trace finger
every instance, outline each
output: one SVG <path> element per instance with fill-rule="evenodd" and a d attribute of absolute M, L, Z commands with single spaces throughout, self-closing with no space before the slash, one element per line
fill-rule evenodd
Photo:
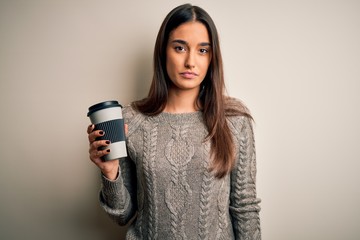
<path fill-rule="evenodd" d="M 87 128 L 87 133 L 89 134 L 93 131 L 95 127 L 94 124 L 90 124 Z"/>
<path fill-rule="evenodd" d="M 102 159 L 100 158 L 110 153 L 110 149 L 105 149 L 103 150 L 93 151 L 90 155 L 90 159 L 94 162 L 96 162 L 100 160 L 98 159 Z"/>
<path fill-rule="evenodd" d="M 93 142 L 92 147 L 94 149 L 98 150 L 99 148 L 103 148 L 108 146 L 110 143 L 110 141 L 108 140 L 99 140 L 101 141 L 97 141 Z"/>
<path fill-rule="evenodd" d="M 93 152 L 97 152 L 97 151 L 105 149 L 111 142 L 108 140 L 102 140 L 98 141 L 94 141 L 92 144 L 91 142 L 89 150 L 90 156 Z"/>
<path fill-rule="evenodd" d="M 99 137 L 100 137 L 104 135 L 104 131 L 102 130 L 97 130 L 92 132 L 88 135 L 88 139 L 90 144 L 94 142 L 98 136 Z"/>
<path fill-rule="evenodd" d="M 124 124 L 125 135 L 129 134 L 128 133 L 128 124 Z"/>

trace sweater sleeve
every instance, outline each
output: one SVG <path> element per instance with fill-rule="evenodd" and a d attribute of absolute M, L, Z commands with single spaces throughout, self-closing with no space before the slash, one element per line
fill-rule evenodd
<path fill-rule="evenodd" d="M 99 198 L 100 198 L 100 205 L 111 218 L 120 225 L 126 225 L 131 219 L 135 214 L 137 209 L 136 198 L 136 172 L 135 165 L 130 158 L 119 159 L 120 163 L 120 171 L 116 180 L 112 181 L 108 180 L 103 174 L 101 178 L 102 180 L 102 185 Z"/>
<path fill-rule="evenodd" d="M 256 195 L 256 160 L 254 136 L 251 121 L 248 117 L 241 117 L 240 124 L 232 122 L 233 126 L 232 127 L 237 130 L 235 140 L 239 147 L 237 158 L 234 168 L 231 173 L 230 211 L 235 236 L 237 240 L 261 240 L 260 220 L 259 216 L 260 206 L 259 207 L 260 200 Z M 239 129 L 239 124 L 240 126 L 240 132 Z"/>
<path fill-rule="evenodd" d="M 137 210 L 137 194 L 136 190 L 137 184 L 136 169 L 136 165 L 129 155 L 128 157 L 119 160 L 120 166 L 118 176 L 115 181 L 111 181 L 106 178 L 103 174 L 101 178 L 102 182 L 102 186 L 100 192 L 100 205 L 111 218 L 120 225 L 126 225 L 132 218 L 135 214 Z M 129 132 L 131 132 L 133 128 L 131 121 L 133 121 L 135 114 L 134 110 L 129 106 L 124 107 L 123 112 L 125 123 L 130 125 L 129 128 Z"/>

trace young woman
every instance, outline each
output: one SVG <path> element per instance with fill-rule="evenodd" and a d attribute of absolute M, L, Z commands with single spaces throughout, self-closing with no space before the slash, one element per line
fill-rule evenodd
<path fill-rule="evenodd" d="M 110 142 L 94 140 L 105 133 L 100 130 L 94 131 L 93 124 L 88 127 L 90 147 L 90 158 L 102 171 L 102 187 L 100 193 L 100 202 L 105 211 L 120 225 L 124 225 L 133 219 L 127 233 L 127 239 L 261 239 L 259 212 L 259 200 L 256 196 L 255 176 L 256 172 L 255 150 L 251 116 L 246 108 L 241 102 L 224 95 L 224 81 L 222 60 L 217 30 L 211 18 L 203 9 L 186 3 L 174 9 L 168 14 L 163 22 L 157 37 L 154 54 L 154 74 L 150 90 L 147 98 L 134 102 L 123 109 L 127 133 L 128 158 L 104 162 L 99 158 L 107 154 L 109 150 L 99 150 L 99 147 L 107 146 Z"/>

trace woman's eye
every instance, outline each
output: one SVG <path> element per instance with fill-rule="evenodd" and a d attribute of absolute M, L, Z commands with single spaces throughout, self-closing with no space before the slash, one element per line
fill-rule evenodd
<path fill-rule="evenodd" d="M 175 50 L 178 52 L 182 52 L 185 51 L 185 48 L 181 46 L 175 46 Z"/>
<path fill-rule="evenodd" d="M 207 49 L 200 49 L 200 53 L 203 54 L 205 54 L 209 52 L 209 50 Z"/>

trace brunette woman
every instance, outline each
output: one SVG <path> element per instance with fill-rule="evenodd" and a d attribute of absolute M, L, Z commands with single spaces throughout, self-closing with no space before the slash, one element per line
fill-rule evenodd
<path fill-rule="evenodd" d="M 261 239 L 259 212 L 259 200 L 256 195 L 256 162 L 252 118 L 246 107 L 239 101 L 225 95 L 223 67 L 218 34 L 214 23 L 209 15 L 200 7 L 185 4 L 175 8 L 165 17 L 157 37 L 154 54 L 154 73 L 148 97 L 134 102 L 122 109 L 127 128 L 127 145 L 129 158 L 104 162 L 99 158 L 108 154 L 108 150 L 97 150 L 101 147 L 108 145 L 109 141 L 94 141 L 97 137 L 103 135 L 103 131 L 94 129 L 92 125 L 88 127 L 90 147 L 90 158 L 102 171 L 102 187 L 100 193 L 100 202 L 105 211 L 120 225 L 124 225 L 133 219 L 127 233 L 126 239 Z"/>

